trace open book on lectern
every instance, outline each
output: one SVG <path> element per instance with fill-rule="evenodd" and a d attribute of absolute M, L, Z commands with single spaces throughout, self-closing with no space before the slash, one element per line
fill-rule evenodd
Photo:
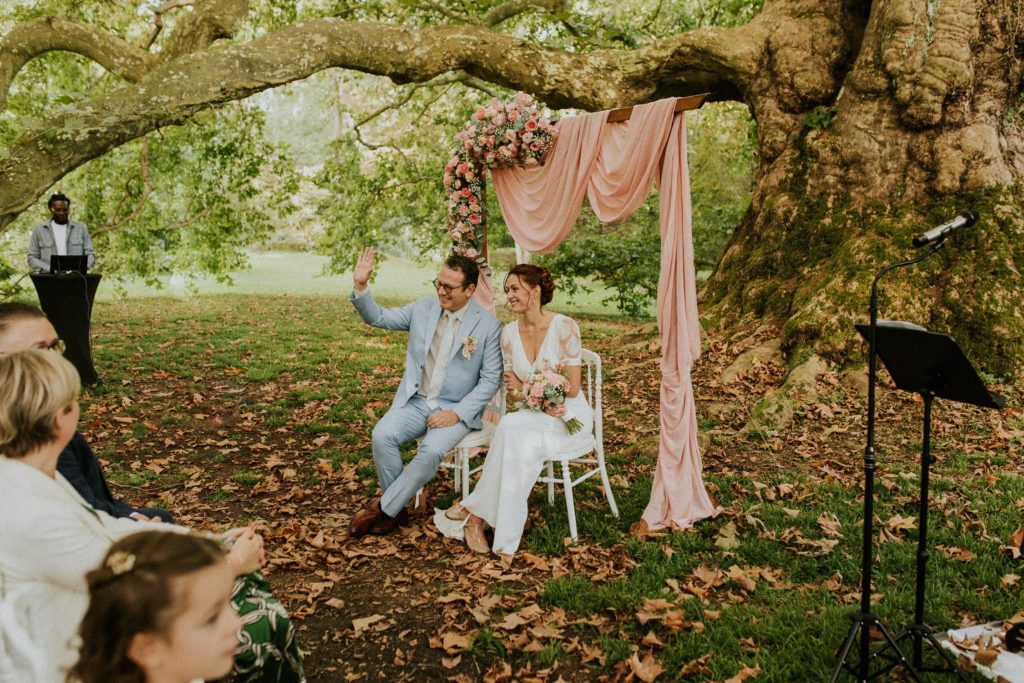
<path fill-rule="evenodd" d="M 919 325 L 903 321 L 878 320 L 876 331 L 876 352 L 899 389 L 916 393 L 930 393 L 936 397 L 984 407 L 1000 409 L 1006 404 L 1003 397 L 989 392 L 974 368 L 952 336 L 930 332 Z M 870 341 L 870 325 L 856 324 L 856 329 L 865 339 Z"/>

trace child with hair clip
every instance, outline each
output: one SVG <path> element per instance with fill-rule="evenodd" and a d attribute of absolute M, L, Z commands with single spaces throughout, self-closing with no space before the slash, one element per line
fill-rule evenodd
<path fill-rule="evenodd" d="M 90 603 L 79 631 L 81 639 L 80 657 L 67 679 L 75 683 L 185 683 L 223 678 L 232 670 L 241 622 L 231 603 L 234 576 L 222 547 L 212 540 L 194 535 L 160 531 L 143 531 L 114 542 L 102 565 L 87 575 Z"/>

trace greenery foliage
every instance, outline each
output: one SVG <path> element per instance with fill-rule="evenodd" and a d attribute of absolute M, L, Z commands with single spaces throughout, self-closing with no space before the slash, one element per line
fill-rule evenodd
<path fill-rule="evenodd" d="M 385 78 L 335 70 L 201 115 L 179 127 L 166 128 L 85 164 L 53 187 L 72 197 L 74 217 L 89 225 L 105 273 L 140 277 L 155 285 L 165 273 L 221 276 L 247 266 L 246 249 L 267 245 L 316 250 L 331 257 L 331 271 L 344 271 L 362 246 L 374 243 L 406 256 L 438 257 L 448 245 L 443 226 L 445 207 L 441 178 L 453 137 L 480 103 L 512 93 L 483 83 L 451 77 L 427 84 L 397 85 Z M 607 0 L 574 7 L 566 15 L 532 11 L 501 22 L 500 29 L 531 41 L 577 51 L 639 46 L 692 27 L 736 25 L 748 21 L 760 8 L 760 1 L 721 0 L 717 2 L 632 0 L 617 3 Z M 754 157 L 750 118 L 744 106 L 715 104 L 690 117 L 696 259 L 700 269 L 712 268 L 748 202 Z M 597 280 L 618 290 L 609 302 L 634 315 L 643 312 L 653 296 L 658 268 L 657 204 L 648 203 L 632 220 L 614 229 L 583 217 L 577 233 L 550 257 L 567 280 Z M 79 56 L 54 51 L 30 61 L 15 80 L 5 109 L 0 114 L 0 151 L 59 107 L 80 102 L 123 87 L 125 81 Z M 254 4 L 238 34 L 240 41 L 302 19 L 324 16 L 418 26 L 475 22 L 498 3 L 487 1 L 464 2 L 458 9 L 394 0 L 355 3 L 323 0 L 300 4 L 273 0 Z M 145 44 L 154 24 L 148 8 L 124 3 L 79 3 L 72 0 L 49 0 L 0 7 L 0 34 L 38 15 L 59 14 L 99 27 L 136 44 Z M 24 267 L 24 247 L 30 227 L 49 216 L 43 200 L 11 225 L 0 242 L 0 280 L 11 284 Z M 486 197 L 491 246 L 512 245 L 493 193 Z M 164 26 L 152 49 L 156 51 L 188 9 L 164 13 Z"/>

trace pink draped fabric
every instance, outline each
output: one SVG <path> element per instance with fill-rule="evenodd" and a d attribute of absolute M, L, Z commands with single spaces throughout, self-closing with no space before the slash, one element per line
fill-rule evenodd
<path fill-rule="evenodd" d="M 627 217 L 644 201 L 654 181 L 659 182 L 662 249 L 657 312 L 662 348 L 662 381 L 659 455 L 649 504 L 643 515 L 649 529 L 686 528 L 698 520 L 718 514 L 719 510 L 707 495 L 702 478 L 702 464 L 697 441 L 696 413 L 689 369 L 701 350 L 692 251 L 691 213 L 684 117 L 674 113 L 674 98 L 635 107 L 628 122 L 607 124 L 608 111 L 562 119 L 556 124 L 560 133 L 543 166 L 502 168 L 492 172 L 493 184 L 505 219 L 516 242 L 528 250 L 542 253 L 550 251 L 563 241 L 576 222 L 585 194 L 599 219 L 607 223 Z M 493 292 L 488 281 L 477 289 L 478 302 L 493 306 Z"/>

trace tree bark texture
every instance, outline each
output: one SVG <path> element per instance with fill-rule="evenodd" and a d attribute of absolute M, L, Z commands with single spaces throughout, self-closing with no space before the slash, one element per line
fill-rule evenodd
<path fill-rule="evenodd" d="M 158 56 L 83 27 L 69 26 L 58 41 L 18 27 L 0 42 L 0 93 L 6 93 L 20 66 L 49 49 L 72 50 L 92 58 L 128 81 L 122 90 L 60 111 L 16 142 L 0 164 L 0 230 L 60 178 L 81 164 L 154 129 L 185 122 L 200 111 L 335 67 L 387 76 L 397 83 L 424 82 L 451 71 L 534 94 L 550 104 L 594 110 L 637 104 L 664 97 L 710 92 L 713 100 L 734 99 L 747 103 L 757 123 L 760 164 L 751 206 L 701 297 L 709 320 L 724 323 L 753 314 L 785 320 L 784 341 L 790 352 L 812 346 L 835 362 L 861 356 L 851 325 L 866 318 L 867 291 L 873 273 L 885 263 L 910 254 L 910 236 L 973 205 L 982 219 L 927 266 L 884 283 L 883 314 L 953 331 L 990 371 L 1004 373 L 1020 366 L 1024 325 L 1020 304 L 1023 224 L 1019 211 L 1024 157 L 1021 129 L 1022 34 L 1024 3 L 1018 0 L 765 0 L 762 12 L 745 27 L 686 32 L 638 49 L 574 53 L 529 43 L 481 25 L 464 24 L 421 28 L 326 18 L 285 27 L 248 42 L 227 42 L 246 12 L 245 0 L 201 0 Z M 552 9 L 560 2 L 519 3 Z"/>

